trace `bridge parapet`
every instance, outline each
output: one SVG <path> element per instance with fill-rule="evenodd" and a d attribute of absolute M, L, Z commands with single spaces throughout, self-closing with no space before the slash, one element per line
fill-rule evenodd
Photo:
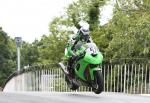
<path fill-rule="evenodd" d="M 22 69 L 21 71 L 13 73 L 8 79 L 6 83 L 5 88 L 2 90 L 5 92 L 24 91 L 41 91 L 48 92 L 52 91 L 63 92 L 72 92 L 67 86 L 67 85 L 64 80 L 64 76 L 65 77 L 58 65 L 54 64 L 48 64 L 50 65 L 45 65 L 33 66 L 26 69 Z M 139 94 L 150 94 L 150 65 L 146 64 L 107 64 L 100 66 L 102 68 L 102 72 L 104 77 L 104 91 L 107 92 L 119 92 Z M 86 87 L 82 87 L 77 91 L 91 91 L 91 89 Z"/>

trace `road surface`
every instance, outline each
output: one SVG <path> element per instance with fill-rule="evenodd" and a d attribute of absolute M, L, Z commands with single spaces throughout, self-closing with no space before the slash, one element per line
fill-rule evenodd
<path fill-rule="evenodd" d="M 52 92 L 47 93 L 39 92 L 24 92 L 10 93 L 6 93 L 0 92 L 0 103 L 150 103 L 150 96 L 132 95 L 120 93 L 102 93 L 98 95 L 94 94 L 95 93 L 85 92 L 78 93 L 76 92 L 72 92 L 68 93 L 66 92 L 62 93 L 56 92 L 50 93 Z"/>

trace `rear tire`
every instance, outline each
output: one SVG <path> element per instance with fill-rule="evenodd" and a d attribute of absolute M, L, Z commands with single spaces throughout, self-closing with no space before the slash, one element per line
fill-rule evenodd
<path fill-rule="evenodd" d="M 71 90 L 75 90 L 79 88 L 79 86 L 74 83 L 73 82 L 72 80 L 71 82 L 67 76 L 65 76 L 65 81 L 66 81 L 68 86 Z"/>
<path fill-rule="evenodd" d="M 95 71 L 94 74 L 94 83 L 96 84 L 93 84 L 97 87 L 95 88 L 93 87 L 92 89 L 94 93 L 99 94 L 103 91 L 104 87 L 104 83 L 103 78 L 101 71 Z"/>

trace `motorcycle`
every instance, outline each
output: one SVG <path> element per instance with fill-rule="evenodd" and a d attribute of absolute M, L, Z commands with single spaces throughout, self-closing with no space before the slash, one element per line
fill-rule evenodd
<path fill-rule="evenodd" d="M 99 65 L 102 63 L 103 57 L 101 53 L 97 47 L 95 43 L 86 43 L 84 44 L 80 43 L 75 46 L 76 54 L 79 55 L 75 62 L 73 63 L 74 73 L 74 78 L 71 78 L 67 69 L 67 65 L 66 67 L 61 61 L 59 64 L 61 68 L 65 75 L 65 80 L 68 86 L 71 90 L 77 90 L 80 86 L 84 86 L 91 87 L 93 92 L 97 94 L 99 94 L 103 91 L 104 85 L 103 77 L 102 75 L 101 68 L 99 68 Z"/>

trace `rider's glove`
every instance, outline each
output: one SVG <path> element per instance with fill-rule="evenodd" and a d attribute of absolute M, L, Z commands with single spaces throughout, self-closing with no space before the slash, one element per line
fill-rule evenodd
<path fill-rule="evenodd" d="M 85 56 L 86 52 L 85 51 L 81 53 L 80 54 L 79 56 L 81 57 Z"/>

